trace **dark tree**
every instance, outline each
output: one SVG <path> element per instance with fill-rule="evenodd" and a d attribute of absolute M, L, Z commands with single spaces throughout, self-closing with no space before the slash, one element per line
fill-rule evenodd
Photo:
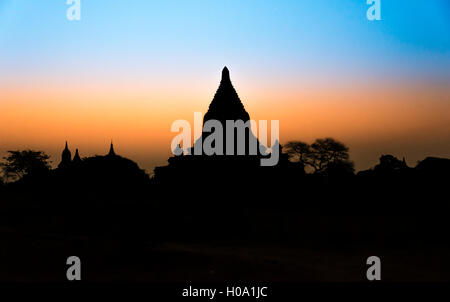
<path fill-rule="evenodd" d="M 326 138 L 324 139 L 317 139 L 311 146 L 311 161 L 315 172 L 322 172 L 327 169 L 330 164 L 337 165 L 337 164 L 350 163 L 349 158 L 349 148 L 342 143 L 332 138 Z"/>
<path fill-rule="evenodd" d="M 47 171 L 51 168 L 49 159 L 50 157 L 42 151 L 25 150 L 23 151 L 8 151 L 9 155 L 10 156 L 4 157 L 4 162 L 0 162 L 0 167 L 2 170 L 5 177 L 10 180 L 17 180 L 27 175 L 37 174 L 42 173 Z"/>
<path fill-rule="evenodd" d="M 305 166 L 309 165 L 309 163 L 311 152 L 311 147 L 309 144 L 299 141 L 291 141 L 293 142 L 288 142 L 285 146 L 286 153 L 288 154 L 290 159 L 295 162 L 297 162 Z"/>
<path fill-rule="evenodd" d="M 292 160 L 300 163 L 311 168 L 314 173 L 320 173 L 325 171 L 331 167 L 336 167 L 345 168 L 346 170 L 353 171 L 353 164 L 349 159 L 349 148 L 342 143 L 332 138 L 325 138 L 323 139 L 317 139 L 312 145 L 299 141 L 289 142 L 286 146 L 286 151 Z"/>

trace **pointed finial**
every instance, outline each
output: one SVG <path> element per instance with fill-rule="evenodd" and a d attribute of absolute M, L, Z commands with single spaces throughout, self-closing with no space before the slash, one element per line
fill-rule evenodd
<path fill-rule="evenodd" d="M 115 153 L 112 140 L 111 139 L 110 150 L 108 155 L 110 156 L 114 156 L 115 154 Z"/>
<path fill-rule="evenodd" d="M 62 153 L 62 158 L 61 162 L 58 167 L 68 167 L 71 163 L 71 161 L 72 159 L 70 150 L 68 148 L 68 143 L 66 140 L 65 147 L 65 148 Z"/>
<path fill-rule="evenodd" d="M 228 68 L 225 66 L 222 71 L 222 81 L 230 81 L 230 74 Z"/>
<path fill-rule="evenodd" d="M 74 163 L 76 164 L 81 162 L 81 159 L 79 154 L 79 150 L 77 148 L 76 151 L 75 155 L 73 159 L 73 163 Z"/>

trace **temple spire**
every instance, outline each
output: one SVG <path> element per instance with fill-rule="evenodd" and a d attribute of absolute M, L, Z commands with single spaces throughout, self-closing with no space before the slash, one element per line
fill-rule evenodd
<path fill-rule="evenodd" d="M 230 76 L 229 69 L 225 66 L 222 71 L 222 78 L 221 80 L 222 82 L 227 81 L 231 81 Z"/>
<path fill-rule="evenodd" d="M 229 69 L 225 66 L 222 71 L 222 76 L 221 81 L 214 97 L 212 101 L 209 106 L 208 110 L 204 117 L 203 123 L 209 120 L 217 120 L 221 121 L 224 126 L 227 120 L 241 120 L 245 122 L 249 120 L 250 118 L 243 105 L 236 91 L 231 82 Z"/>
<path fill-rule="evenodd" d="M 70 166 L 70 165 L 72 161 L 71 153 L 68 147 L 68 143 L 66 140 L 65 147 L 65 148 L 62 153 L 61 160 L 61 161 L 58 167 L 63 168 Z"/>
<path fill-rule="evenodd" d="M 114 156 L 116 155 L 114 150 L 113 143 L 111 140 L 110 149 L 108 155 L 110 156 Z"/>
<path fill-rule="evenodd" d="M 75 154 L 72 162 L 74 163 L 72 164 L 77 164 L 81 162 L 81 156 L 80 158 L 78 149 L 76 149 L 76 153 Z"/>

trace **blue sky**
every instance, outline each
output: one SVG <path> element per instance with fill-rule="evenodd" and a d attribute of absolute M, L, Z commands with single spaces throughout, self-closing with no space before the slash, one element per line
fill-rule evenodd
<path fill-rule="evenodd" d="M 198 1 L 154 1 L 132 0 L 128 1 L 82 0 L 82 21 L 70 23 L 66 18 L 67 5 L 64 0 L 40 1 L 16 0 L 0 0 L 0 62 L 3 76 L 21 69 L 41 71 L 44 67 L 60 70 L 72 64 L 74 68 L 107 64 L 115 64 L 124 68 L 154 67 L 155 72 L 164 67 L 171 69 L 195 66 L 220 65 L 224 62 L 252 67 L 259 71 L 259 66 L 295 74 L 300 68 L 315 73 L 344 70 L 357 76 L 361 74 L 386 75 L 396 73 L 400 76 L 411 75 L 418 71 L 429 77 L 449 76 L 450 58 L 450 3 L 445 0 L 415 1 L 398 0 L 394 1 L 382 0 L 382 21 L 368 21 L 365 16 L 369 6 L 362 0 L 312 0 L 268 1 L 260 0 Z"/>

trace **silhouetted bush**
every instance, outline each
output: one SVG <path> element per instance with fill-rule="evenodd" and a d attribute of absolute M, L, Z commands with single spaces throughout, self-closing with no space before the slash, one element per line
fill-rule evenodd
<path fill-rule="evenodd" d="M 354 164 L 349 159 L 349 148 L 342 143 L 332 138 L 327 138 L 323 139 L 318 139 L 310 145 L 304 142 L 298 141 L 291 141 L 286 144 L 286 152 L 293 162 L 297 162 L 305 167 L 308 167 L 312 169 L 314 173 L 323 173 L 336 175 L 336 173 L 353 174 L 354 172 Z M 327 172 L 329 169 L 333 170 Z"/>
<path fill-rule="evenodd" d="M 42 151 L 25 150 L 23 151 L 8 151 L 9 156 L 5 157 L 3 162 L 0 163 L 0 167 L 5 177 L 10 180 L 17 180 L 22 178 L 25 176 L 43 174 L 49 171 L 51 167 L 50 165 L 49 156 Z"/>

